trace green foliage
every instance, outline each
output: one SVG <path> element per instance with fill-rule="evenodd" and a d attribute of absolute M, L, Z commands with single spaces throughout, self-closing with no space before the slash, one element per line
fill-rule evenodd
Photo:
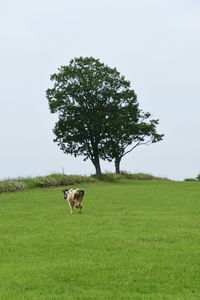
<path fill-rule="evenodd" d="M 129 92 L 130 82 L 125 80 L 115 68 L 110 68 L 98 60 L 91 57 L 80 57 L 70 61 L 69 66 L 61 66 L 58 73 L 51 76 L 51 79 L 54 83 L 53 88 L 47 90 L 46 95 L 49 102 L 50 109 L 52 113 L 58 113 L 59 119 L 55 126 L 54 131 L 56 138 L 55 140 L 64 152 L 75 156 L 82 155 L 86 159 L 90 159 L 94 165 L 97 173 L 101 174 L 99 158 L 100 154 L 103 150 L 103 141 L 106 137 L 108 132 L 108 122 L 109 116 L 115 115 L 116 107 L 127 98 L 134 103 L 136 103 L 136 96 L 133 90 Z"/>
<path fill-rule="evenodd" d="M 186 178 L 185 181 L 200 181 L 200 174 L 198 174 L 196 178 Z"/>
<path fill-rule="evenodd" d="M 0 181 L 0 193 L 3 192 L 12 192 L 21 191 L 27 189 L 27 185 L 25 183 L 13 180 L 3 180 L 5 181 Z"/>
<path fill-rule="evenodd" d="M 1 232 L 0 255 L 0 300 L 19 300 L 23 299 L 46 300 L 133 300 L 192 300 L 199 299 L 200 291 L 200 260 L 199 251 L 200 239 L 199 230 L 200 226 L 199 209 L 199 184 L 194 182 L 132 181 L 128 180 L 118 183 L 104 183 L 81 186 L 86 192 L 83 204 L 84 211 L 82 215 L 76 214 L 70 216 L 67 204 L 61 193 L 62 188 L 46 189 L 34 189 L 16 193 L 0 194 L 0 201 L 1 213 L 0 224 Z"/>
<path fill-rule="evenodd" d="M 45 188 L 62 186 L 77 185 L 77 184 L 94 183 L 99 181 L 110 182 L 118 182 L 126 180 L 168 180 L 170 179 L 156 177 L 152 175 L 148 174 L 138 173 L 140 174 L 132 174 L 124 171 L 119 174 L 110 173 L 108 172 L 99 176 L 97 175 L 86 176 L 76 175 L 69 175 L 61 174 L 57 173 L 46 176 L 41 176 L 33 178 L 29 177 L 25 178 L 20 178 L 9 180 L 0 181 L 0 192 L 7 192 L 18 191 L 27 189 L 40 188 Z"/>
<path fill-rule="evenodd" d="M 200 180 L 200 174 L 198 174 L 196 178 L 198 180 Z"/>
<path fill-rule="evenodd" d="M 53 88 L 47 90 L 46 94 L 51 112 L 59 115 L 53 131 L 56 137 L 54 140 L 65 153 L 76 156 L 80 155 L 84 157 L 84 161 L 89 158 L 95 167 L 97 175 L 101 175 L 100 158 L 110 161 L 115 160 L 116 170 L 119 173 L 119 164 L 123 156 L 130 152 L 137 146 L 143 144 L 154 143 L 162 140 L 163 136 L 156 132 L 156 126 L 159 120 L 150 120 L 150 113 L 145 113 L 140 110 L 136 95 L 129 82 L 115 68 L 111 68 L 92 57 L 82 57 L 72 59 L 68 66 L 62 66 L 58 69 L 58 73 L 52 75 L 50 79 L 54 82 Z M 132 143 L 135 143 L 133 147 Z M 132 146 L 131 148 L 126 148 Z"/>
<path fill-rule="evenodd" d="M 106 172 L 108 173 L 103 174 L 100 176 L 93 175 L 92 177 L 97 179 L 101 181 L 108 182 L 118 182 L 128 180 L 132 180 L 151 181 L 169 181 L 169 179 L 160 177 L 157 177 L 150 174 L 140 173 L 132 174 L 125 171 L 123 171 L 119 174 L 113 173 Z"/>
<path fill-rule="evenodd" d="M 164 135 L 162 134 L 158 134 L 156 127 L 160 121 L 158 120 L 150 119 L 151 116 L 150 113 L 145 113 L 138 109 L 138 103 L 131 102 L 129 99 L 123 99 L 123 106 L 118 108 L 118 112 L 109 119 L 111 121 L 108 126 L 108 135 L 105 141 L 105 150 L 102 157 L 107 159 L 110 161 L 114 160 L 115 162 L 116 173 L 120 173 L 120 163 L 122 158 L 126 155 L 132 151 L 137 147 L 141 145 L 147 145 L 158 142 L 162 140 Z"/>
<path fill-rule="evenodd" d="M 38 177 L 34 179 L 33 180 L 35 187 L 50 187 L 63 186 L 72 185 L 89 182 L 89 178 L 85 176 L 75 175 L 69 175 L 57 174 L 53 174 L 48 176 L 42 177 Z"/>
<path fill-rule="evenodd" d="M 158 177 L 155 176 L 151 174 L 139 173 L 133 174 L 125 172 L 127 171 L 123 171 L 122 170 L 121 175 L 128 179 L 134 180 L 151 181 L 167 181 L 165 180 L 169 181 L 169 179 L 168 178 Z"/>
<path fill-rule="evenodd" d="M 24 190 L 28 188 L 30 189 L 35 188 L 44 188 L 62 186 L 74 185 L 79 184 L 92 182 L 93 180 L 94 179 L 86 176 L 75 175 L 53 174 L 52 174 L 47 176 L 42 176 L 34 178 L 21 178 L 10 180 L 0 181 L 0 192 L 8 192 Z"/>

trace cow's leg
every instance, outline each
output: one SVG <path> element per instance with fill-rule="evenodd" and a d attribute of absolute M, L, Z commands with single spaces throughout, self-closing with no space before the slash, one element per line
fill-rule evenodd
<path fill-rule="evenodd" d="M 69 205 L 71 215 L 72 213 L 73 215 L 73 207 L 70 202 L 71 201 L 67 200 Z"/>
<path fill-rule="evenodd" d="M 82 213 L 82 204 L 81 206 L 80 204 L 78 213 Z"/>

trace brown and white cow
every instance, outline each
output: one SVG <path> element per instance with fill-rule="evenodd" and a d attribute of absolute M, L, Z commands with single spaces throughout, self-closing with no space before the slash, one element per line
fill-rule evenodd
<path fill-rule="evenodd" d="M 73 212 L 73 207 L 75 206 L 78 210 L 79 213 L 82 213 L 82 203 L 84 194 L 84 190 L 80 189 L 67 189 L 63 190 L 64 195 L 64 199 L 68 199 L 67 200 L 69 204 L 71 215 Z"/>

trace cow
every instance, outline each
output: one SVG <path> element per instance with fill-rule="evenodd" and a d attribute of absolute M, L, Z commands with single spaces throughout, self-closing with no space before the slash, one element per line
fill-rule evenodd
<path fill-rule="evenodd" d="M 67 199 L 70 209 L 71 214 L 73 214 L 73 209 L 74 205 L 78 210 L 78 213 L 82 213 L 82 203 L 84 194 L 84 190 L 80 189 L 66 189 L 62 191 L 64 194 L 64 199 Z"/>

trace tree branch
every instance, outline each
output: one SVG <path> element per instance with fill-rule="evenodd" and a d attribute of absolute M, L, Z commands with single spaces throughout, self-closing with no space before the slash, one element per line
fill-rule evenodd
<path fill-rule="evenodd" d="M 140 141 L 129 150 L 124 153 L 121 157 L 121 158 L 125 156 L 127 154 L 134 150 L 137 146 L 142 145 L 147 145 L 153 140 L 151 139 L 146 142 L 140 142 Z"/>

